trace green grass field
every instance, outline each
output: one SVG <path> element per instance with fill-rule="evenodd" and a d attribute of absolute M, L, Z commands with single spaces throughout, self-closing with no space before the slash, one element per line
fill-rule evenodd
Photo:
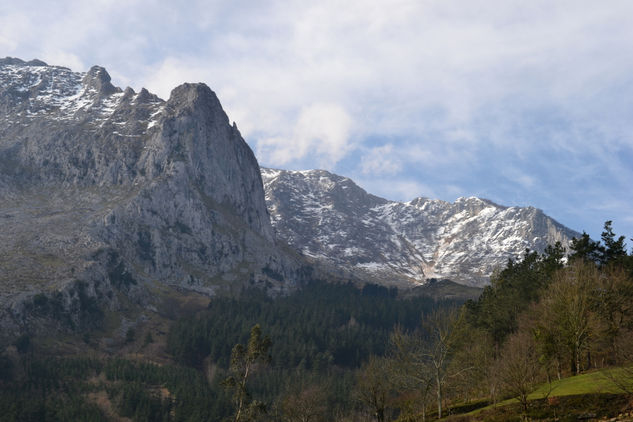
<path fill-rule="evenodd" d="M 583 374 L 554 381 L 551 385 L 545 384 L 538 387 L 529 397 L 530 400 L 539 400 L 548 397 L 554 397 L 577 396 L 587 394 L 622 394 L 626 392 L 616 384 L 623 382 L 629 391 L 633 391 L 633 368 L 608 368 L 594 371 Z M 509 405 L 519 403 L 515 398 L 502 401 L 496 404 L 480 408 L 466 414 L 473 416 L 484 411 Z"/>
<path fill-rule="evenodd" d="M 633 367 L 626 370 L 623 368 L 609 368 L 562 379 L 552 382 L 550 396 L 564 396 L 586 394 L 598 394 L 603 393 L 618 394 L 626 392 L 619 388 L 612 379 L 625 381 L 629 389 L 633 389 Z M 549 384 L 544 384 L 535 390 L 529 397 L 531 399 L 539 399 L 547 396 L 550 389 Z"/>

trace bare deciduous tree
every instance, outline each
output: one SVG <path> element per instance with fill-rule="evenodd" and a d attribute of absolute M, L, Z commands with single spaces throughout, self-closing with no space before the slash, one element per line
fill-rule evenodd
<path fill-rule="evenodd" d="M 415 387 L 420 394 L 423 407 L 423 418 L 426 418 L 426 404 L 430 394 L 434 391 L 437 404 L 438 417 L 442 418 L 445 385 L 449 376 L 449 364 L 459 344 L 461 315 L 457 309 L 439 309 L 422 319 L 422 336 L 406 335 L 397 329 L 392 336 L 392 343 L 394 347 L 394 361 L 400 368 L 394 372 L 400 374 L 399 379 L 403 382 Z"/>
<path fill-rule="evenodd" d="M 619 336 L 616 346 L 617 354 L 617 360 L 621 367 L 612 368 L 602 372 L 613 384 L 625 393 L 633 396 L 633 329 L 629 330 L 623 330 L 622 336 Z"/>
<path fill-rule="evenodd" d="M 415 391 L 419 398 L 419 402 L 422 406 L 422 415 L 424 422 L 426 419 L 426 410 L 431 398 L 434 382 L 434 373 L 427 354 L 425 350 L 424 341 L 418 336 L 404 334 L 400 329 L 396 329 L 392 334 L 390 339 L 392 347 L 392 351 L 390 359 L 391 376 L 398 389 L 402 390 Z"/>
<path fill-rule="evenodd" d="M 523 331 L 519 331 L 508 339 L 502 351 L 502 359 L 499 360 L 499 371 L 505 390 L 518 399 L 523 408 L 524 414 L 526 417 L 529 405 L 528 396 L 540 381 L 541 368 L 539 367 L 537 348 L 533 338 L 530 333 Z"/>
<path fill-rule="evenodd" d="M 357 398 L 369 408 L 374 419 L 379 422 L 383 422 L 387 420 L 387 410 L 388 403 L 392 390 L 392 381 L 390 378 L 390 363 L 384 358 L 372 356 L 362 367 L 358 373 L 357 380 L 356 394 Z"/>
<path fill-rule="evenodd" d="M 283 412 L 283 420 L 289 422 L 316 422 L 325 420 L 324 415 L 327 409 L 327 396 L 322 386 L 316 385 L 311 385 L 294 394 L 287 394 L 281 402 L 281 408 Z"/>
<path fill-rule="evenodd" d="M 438 418 L 442 418 L 443 403 L 444 397 L 444 389 L 448 376 L 448 370 L 450 359 L 455 352 L 459 343 L 460 337 L 460 319 L 462 314 L 455 309 L 441 309 L 433 312 L 423 320 L 423 328 L 426 332 L 425 353 L 426 357 L 432 368 L 437 402 Z"/>
<path fill-rule="evenodd" d="M 627 331 L 624 329 L 632 324 L 633 318 L 633 281 L 628 271 L 619 265 L 606 268 L 599 280 L 595 290 L 594 299 L 596 306 L 596 310 L 602 324 L 601 334 L 610 350 L 608 364 L 619 364 L 618 360 L 626 350 L 620 350 L 622 333 Z"/>
<path fill-rule="evenodd" d="M 553 282 L 547 290 L 541 303 L 543 314 L 542 322 L 538 328 L 545 338 L 556 342 L 553 347 L 563 347 L 567 350 L 570 361 L 571 372 L 574 376 L 582 370 L 582 354 L 587 349 L 592 331 L 592 305 L 593 297 L 600 275 L 595 265 L 577 259 L 568 267 L 556 273 Z"/>

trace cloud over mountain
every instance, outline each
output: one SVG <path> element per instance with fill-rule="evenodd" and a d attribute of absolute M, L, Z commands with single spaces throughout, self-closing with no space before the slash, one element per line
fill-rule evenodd
<path fill-rule="evenodd" d="M 117 85 L 146 86 L 165 98 L 172 87 L 186 81 L 206 81 L 220 94 L 231 119 L 237 122 L 265 165 L 304 168 L 325 167 L 367 182 L 366 187 L 403 183 L 427 186 L 447 201 L 459 196 L 477 195 L 519 205 L 534 204 L 574 226 L 598 236 L 603 220 L 614 219 L 618 231 L 633 232 L 633 224 L 628 221 L 633 192 L 628 182 L 633 176 L 633 87 L 630 82 L 633 60 L 627 53 L 633 37 L 633 28 L 627 21 L 633 10 L 631 2 L 558 1 L 508 2 L 383 1 L 315 2 L 189 2 L 187 8 L 168 1 L 139 0 L 116 5 L 109 2 L 84 3 L 80 1 L 12 3 L 4 4 L 0 16 L 0 47 L 9 55 L 40 58 L 79 69 L 93 63 L 108 63 Z M 397 155 L 380 166 L 370 160 L 371 151 L 392 145 Z M 397 200 L 405 189 L 382 190 L 380 194 Z"/>

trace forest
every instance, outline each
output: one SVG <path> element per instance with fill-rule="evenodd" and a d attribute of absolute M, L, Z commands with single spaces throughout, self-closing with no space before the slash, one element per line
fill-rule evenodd
<path fill-rule="evenodd" d="M 23 335 L 14 342 L 15 354 L 0 354 L 0 414 L 9 421 L 115 420 L 152 421 L 382 421 L 566 419 L 574 420 L 583 415 L 613 416 L 613 412 L 630 411 L 633 397 L 633 255 L 628 253 L 624 236 L 616 236 L 609 220 L 598 242 L 585 234 L 573 240 L 568 251 L 559 244 L 549 246 L 541 253 L 527 250 L 522 258 L 497 271 L 477 301 L 438 300 L 425 296 L 403 297 L 397 290 L 369 284 L 364 286 L 315 280 L 290 295 L 272 298 L 257 289 L 244 289 L 238 296 L 213 298 L 205 310 L 180 318 L 171 325 L 165 347 L 171 359 L 170 364 L 123 356 L 79 355 L 60 357 L 46 356 L 32 338 Z M 602 375 L 609 391 L 582 396 L 582 401 L 557 394 L 557 382 L 594 374 Z"/>

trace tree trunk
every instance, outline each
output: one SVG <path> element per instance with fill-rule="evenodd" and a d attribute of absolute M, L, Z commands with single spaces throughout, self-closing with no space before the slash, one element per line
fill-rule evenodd
<path fill-rule="evenodd" d="M 590 370 L 592 368 L 591 353 L 589 350 L 587 353 L 587 368 L 585 369 Z"/>
<path fill-rule="evenodd" d="M 577 342 L 575 346 L 575 354 L 574 359 L 575 357 L 575 364 L 576 374 L 579 374 L 581 371 L 581 351 L 578 342 Z"/>
<path fill-rule="evenodd" d="M 436 372 L 436 376 L 437 396 L 438 416 L 438 420 L 442 418 L 442 391 L 441 378 L 439 372 L 439 368 Z"/>

